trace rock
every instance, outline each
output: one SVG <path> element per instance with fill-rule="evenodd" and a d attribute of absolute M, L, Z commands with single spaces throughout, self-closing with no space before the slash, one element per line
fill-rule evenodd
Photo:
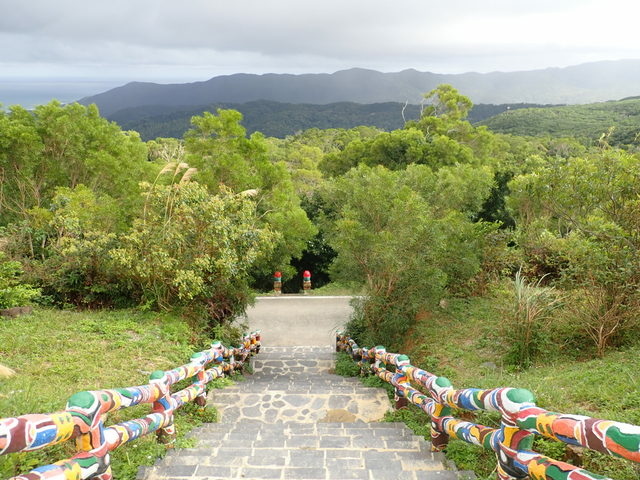
<path fill-rule="evenodd" d="M 30 314 L 33 312 L 33 308 L 30 306 L 25 306 L 21 307 L 14 307 L 6 309 L 0 309 L 0 316 L 9 317 L 14 318 L 26 314 Z"/>
<path fill-rule="evenodd" d="M 15 371 L 7 367 L 0 364 L 0 377 L 7 378 L 15 375 L 16 373 Z"/>
<path fill-rule="evenodd" d="M 493 370 L 497 369 L 497 365 L 493 362 L 485 362 L 481 364 L 481 366 L 488 369 Z"/>
<path fill-rule="evenodd" d="M 583 465 L 585 452 L 587 449 L 583 447 L 579 446 L 571 445 L 566 445 L 565 450 L 564 461 L 570 462 L 574 465 L 579 467 Z"/>
<path fill-rule="evenodd" d="M 443 298 L 439 301 L 439 307 L 442 309 L 447 309 L 449 305 L 449 303 L 447 299 Z"/>

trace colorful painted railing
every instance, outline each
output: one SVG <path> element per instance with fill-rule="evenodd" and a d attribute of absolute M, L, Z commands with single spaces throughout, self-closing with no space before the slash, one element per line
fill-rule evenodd
<path fill-rule="evenodd" d="M 582 416 L 553 413 L 536 406 L 533 394 L 528 390 L 512 388 L 480 389 L 474 388 L 455 390 L 448 379 L 412 366 L 407 355 L 388 353 L 382 345 L 369 349 L 359 347 L 354 340 L 338 332 L 336 339 L 337 350 L 346 352 L 358 362 L 363 374 L 373 373 L 395 387 L 397 408 L 406 406 L 409 402 L 419 407 L 430 416 L 432 449 L 436 451 L 443 450 L 451 437 L 495 451 L 498 459 L 497 478 L 501 480 L 513 480 L 527 478 L 535 480 L 600 480 L 608 478 L 542 455 L 532 450 L 534 436 L 538 435 L 571 445 L 583 447 L 640 463 L 640 427 L 632 425 Z M 454 409 L 473 411 L 493 411 L 501 413 L 500 428 L 493 428 L 458 419 L 452 416 Z"/>
<path fill-rule="evenodd" d="M 251 355 L 258 353 L 260 349 L 260 332 L 244 335 L 242 346 L 235 348 L 227 348 L 219 342 L 214 342 L 210 349 L 193 354 L 189 363 L 172 370 L 153 372 L 147 385 L 108 390 L 76 392 L 68 401 L 65 410 L 49 414 L 32 414 L 11 418 L 0 419 L 0 455 L 37 450 L 75 438 L 78 453 L 70 458 L 37 468 L 11 480 L 74 480 L 87 479 L 108 480 L 112 478 L 109 453 L 124 444 L 153 432 L 157 432 L 158 440 L 169 445 L 175 440 L 174 412 L 186 403 L 193 401 L 203 408 L 206 404 L 206 386 L 211 380 L 236 371 L 241 371 Z M 108 413 L 143 403 L 152 403 L 152 412 L 144 417 L 109 426 L 105 425 Z M 190 377 L 194 383 L 179 391 L 172 394 L 171 386 Z"/>

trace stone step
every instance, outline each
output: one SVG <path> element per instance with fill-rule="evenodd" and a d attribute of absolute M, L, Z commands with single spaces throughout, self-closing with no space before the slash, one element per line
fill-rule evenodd
<path fill-rule="evenodd" d="M 252 359 L 253 374 L 230 388 L 209 391 L 209 399 L 221 412 L 221 423 L 204 425 L 193 430 L 190 435 L 197 439 L 197 447 L 172 451 L 155 466 L 140 470 L 138 480 L 285 479 L 440 480 L 459 480 L 476 478 L 446 469 L 447 461 L 441 453 L 433 453 L 428 442 L 412 433 L 404 424 L 378 422 L 392 406 L 384 389 L 366 387 L 356 378 L 346 378 L 330 373 L 334 363 L 334 350 L 326 347 L 264 347 L 259 355 Z"/>
<path fill-rule="evenodd" d="M 156 469 L 144 471 L 149 480 L 184 480 L 189 479 L 193 480 L 266 479 L 333 480 L 345 480 L 349 479 L 360 480 L 459 480 L 471 478 L 450 470 L 430 471 L 398 471 L 395 464 L 384 463 L 380 465 L 358 468 L 351 462 L 339 458 L 332 462 L 330 458 L 323 468 L 298 467 L 294 465 L 274 466 L 253 466 L 249 465 L 240 467 L 208 465 L 182 466 L 175 466 L 167 467 L 161 472 Z"/>
<path fill-rule="evenodd" d="M 291 436 L 299 434 L 307 434 L 358 435 L 374 437 L 400 437 L 413 436 L 413 432 L 402 423 L 386 422 L 379 422 L 366 423 L 361 421 L 353 422 L 340 422 L 307 424 L 296 422 L 287 422 L 272 424 L 268 424 L 258 421 L 251 422 L 245 421 L 232 425 L 216 423 L 208 424 L 198 427 L 192 431 L 192 435 L 201 438 L 208 436 L 212 436 L 244 434 L 253 436 L 277 434 L 287 436 Z"/>
<path fill-rule="evenodd" d="M 445 460 L 442 454 L 430 452 L 430 443 L 415 435 L 402 423 L 343 423 L 309 424 L 289 423 L 272 425 L 255 422 L 239 422 L 230 429 L 220 424 L 205 425 L 194 430 L 191 434 L 199 439 L 198 448 L 171 451 L 158 467 L 142 471 L 140 477 L 147 480 L 219 478 L 336 479 L 383 479 L 388 478 L 414 480 L 460 480 L 464 477 L 445 469 Z"/>

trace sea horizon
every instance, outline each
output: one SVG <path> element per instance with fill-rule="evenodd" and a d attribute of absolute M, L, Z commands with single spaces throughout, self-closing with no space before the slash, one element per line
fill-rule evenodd
<path fill-rule="evenodd" d="M 17 105 L 27 109 L 32 109 L 39 105 L 46 104 L 55 99 L 64 104 L 75 102 L 85 97 L 97 94 L 122 85 L 127 81 L 119 80 L 68 79 L 48 79 L 44 80 L 24 79 L 12 79 L 6 80 L 0 79 L 0 103 L 4 109 Z"/>

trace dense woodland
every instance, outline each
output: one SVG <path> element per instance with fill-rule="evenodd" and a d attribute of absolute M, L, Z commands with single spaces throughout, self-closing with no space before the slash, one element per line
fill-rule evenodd
<path fill-rule="evenodd" d="M 21 287 L 5 290 L 4 308 L 24 301 L 31 295 L 40 303 L 87 308 L 140 305 L 152 309 L 206 306 L 208 322 L 214 326 L 242 313 L 253 288 L 268 288 L 271 271 L 280 270 L 291 279 L 302 262 L 323 280 L 366 286 L 367 299 L 354 323 L 368 342 L 392 339 L 396 347 L 418 313 L 446 297 L 483 294 L 495 283 L 519 273 L 523 288 L 552 287 L 576 321 L 572 336 L 582 336 L 585 347 L 601 354 L 632 339 L 640 276 L 638 222 L 639 156 L 608 144 L 607 134 L 593 147 L 572 139 L 537 138 L 498 134 L 467 122 L 471 101 L 446 84 L 424 95 L 427 103 L 420 118 L 388 133 L 369 126 L 350 129 L 312 129 L 281 139 L 246 133 L 240 112 L 228 109 L 193 117 L 183 139 L 161 138 L 147 142 L 101 117 L 96 107 L 52 102 L 29 112 L 17 106 L 0 115 L 2 189 L 0 196 L 5 282 L 16 283 L 18 270 Z M 519 346 L 513 361 L 524 366 L 533 363 L 538 343 L 532 339 Z M 532 335 L 540 333 L 542 319 L 526 317 Z"/>
<path fill-rule="evenodd" d="M 485 125 L 495 132 L 523 135 L 560 137 L 571 137 L 580 139 L 583 143 L 593 145 L 606 136 L 607 143 L 617 146 L 637 149 L 639 144 L 638 133 L 638 126 L 640 122 L 640 97 L 629 97 L 621 100 L 582 105 L 572 105 L 538 108 L 513 109 L 484 120 L 480 121 L 480 125 Z"/>
<path fill-rule="evenodd" d="M 101 117 L 96 107 L 53 102 L 30 111 L 15 106 L 0 115 L 1 226 L 0 308 L 30 303 L 76 309 L 133 307 L 160 312 L 180 308 L 194 329 L 221 331 L 243 312 L 255 291 L 268 291 L 273 270 L 279 270 L 297 286 L 300 268 L 312 270 L 318 287 L 327 282 L 365 291 L 348 329 L 364 345 L 383 343 L 390 349 L 403 349 L 417 320 L 457 299 L 500 298 L 502 330 L 495 332 L 507 366 L 521 370 L 545 361 L 550 352 L 562 351 L 573 358 L 601 357 L 637 342 L 640 272 L 640 158 L 629 145 L 612 146 L 608 133 L 589 143 L 570 138 L 530 137 L 496 133 L 467 121 L 471 101 L 446 84 L 426 94 L 423 115 L 390 132 L 364 126 L 348 129 L 311 129 L 280 139 L 254 133 L 248 136 L 239 111 L 222 109 L 193 117 L 183 139 L 161 138 L 144 142 L 135 131 L 126 131 Z"/>
<path fill-rule="evenodd" d="M 191 118 L 202 114 L 207 111 L 215 112 L 219 109 L 234 109 L 243 114 L 242 124 L 249 134 L 260 132 L 270 137 L 284 138 L 312 128 L 326 129 L 333 128 L 348 129 L 363 125 L 376 127 L 382 130 L 389 131 L 402 128 L 407 121 L 418 119 L 421 115 L 422 106 L 394 102 L 363 104 L 348 102 L 331 103 L 326 105 L 312 104 L 297 104 L 261 100 L 242 103 L 220 103 L 209 105 L 182 107 L 162 105 L 155 105 L 126 108 L 111 114 L 106 117 L 116 122 L 124 129 L 137 131 L 143 140 L 150 140 L 160 137 L 182 138 L 191 127 Z M 516 104 L 484 104 L 474 105 L 469 112 L 467 120 L 472 123 L 480 122 L 505 111 L 525 108 L 546 107 L 542 105 L 518 103 Z"/>

